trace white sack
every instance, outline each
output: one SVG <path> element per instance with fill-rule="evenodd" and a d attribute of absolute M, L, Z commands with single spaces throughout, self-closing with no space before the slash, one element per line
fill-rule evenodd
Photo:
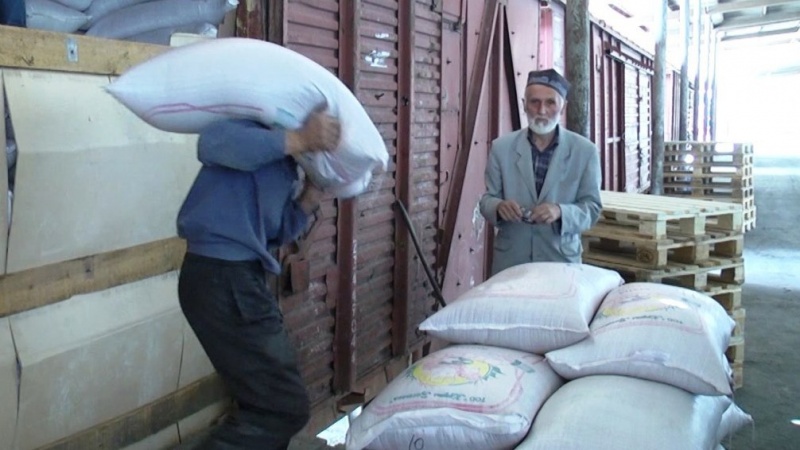
<path fill-rule="evenodd" d="M 389 157 L 383 138 L 357 99 L 342 82 L 322 66 L 292 50 L 264 41 L 240 38 L 222 38 L 192 44 L 173 49 L 131 69 L 109 85 L 108 91 L 147 123 L 162 130 L 183 133 L 196 133 L 211 122 L 228 117 L 244 117 L 272 126 L 296 130 L 316 106 L 327 102 L 329 112 L 340 119 L 342 127 L 341 143 L 336 151 L 307 153 L 297 159 L 316 185 L 341 197 L 356 195 L 367 188 L 373 169 L 386 169 Z"/>
<path fill-rule="evenodd" d="M 598 306 L 608 292 L 622 284 L 623 280 L 617 272 L 589 265 L 560 263 L 529 263 L 508 268 L 466 292 L 450 304 L 427 319 L 420 325 L 419 329 L 444 340 L 456 343 L 475 343 L 517 349 L 539 354 L 570 345 L 585 338 L 589 332 L 589 324 Z"/>
<path fill-rule="evenodd" d="M 86 31 L 86 35 L 116 39 L 122 39 L 157 29 L 181 26 L 201 22 L 219 24 L 227 13 L 235 8 L 238 4 L 238 0 L 157 0 L 131 6 L 111 12 L 93 25 Z"/>
<path fill-rule="evenodd" d="M 125 38 L 129 41 L 162 45 L 170 45 L 171 36 L 176 33 L 189 33 L 211 38 L 216 38 L 218 33 L 217 27 L 209 23 L 199 23 L 195 24 L 184 25 L 173 27 L 160 28 Z"/>
<path fill-rule="evenodd" d="M 717 448 L 717 431 L 723 412 L 730 404 L 730 398 L 723 396 L 698 396 L 665 384 L 622 376 L 591 376 L 568 382 L 552 395 L 541 408 L 526 439 L 518 446 L 517 450 L 620 450 L 624 449 L 669 450 L 707 450 Z"/>
<path fill-rule="evenodd" d="M 26 23 L 28 28 L 59 32 L 70 33 L 74 32 L 86 23 L 88 18 L 85 14 L 80 11 L 75 10 L 49 0 L 25 0 L 26 14 Z"/>
<path fill-rule="evenodd" d="M 704 294 L 684 288 L 653 283 L 630 283 L 613 291 L 606 297 L 591 324 L 590 338 L 567 348 L 549 352 L 546 356 L 555 370 L 568 380 L 590 375 L 626 375 L 670 384 L 696 394 L 731 394 L 732 371 L 725 355 L 733 328 L 735 324 L 718 302 Z"/>
<path fill-rule="evenodd" d="M 723 414 L 717 436 L 717 441 L 721 442 L 730 437 L 746 426 L 752 426 L 754 422 L 752 416 L 743 411 L 739 406 L 734 403 L 732 403 Z"/>
<path fill-rule="evenodd" d="M 347 450 L 358 450 L 365 448 L 383 450 L 407 449 L 448 450 L 473 448 L 482 450 L 511 449 L 526 435 L 536 413 L 544 402 L 563 382 L 552 370 L 542 357 L 512 350 L 480 346 L 452 346 L 426 356 L 394 380 L 352 421 L 347 434 Z"/>
<path fill-rule="evenodd" d="M 86 13 L 89 17 L 86 28 L 90 27 L 111 12 L 118 10 L 137 4 L 145 2 L 149 0 L 93 0 Z"/>
<path fill-rule="evenodd" d="M 80 11 L 84 11 L 89 7 L 93 0 L 54 0 L 58 3 L 72 9 Z"/>

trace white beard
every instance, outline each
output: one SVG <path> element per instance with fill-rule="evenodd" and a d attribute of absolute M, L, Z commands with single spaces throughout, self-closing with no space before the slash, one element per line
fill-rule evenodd
<path fill-rule="evenodd" d="M 550 133 L 555 130 L 555 129 L 558 124 L 558 120 L 553 120 L 543 124 L 529 117 L 528 118 L 528 126 L 531 131 L 535 134 L 540 135 L 545 135 Z"/>

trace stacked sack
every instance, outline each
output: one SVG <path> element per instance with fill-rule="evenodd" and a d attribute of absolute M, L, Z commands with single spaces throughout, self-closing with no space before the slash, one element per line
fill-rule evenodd
<path fill-rule="evenodd" d="M 542 355 L 548 351 L 572 345 L 588 336 L 591 318 L 607 293 L 623 282 L 616 272 L 590 266 L 553 263 L 531 263 L 507 269 L 467 292 L 422 323 L 419 328 L 434 336 L 456 344 L 424 357 L 389 384 L 352 423 L 348 431 L 347 448 L 353 450 L 368 449 L 511 449 L 520 443 L 528 433 L 540 408 L 562 385 L 564 380 L 556 374 Z"/>
<path fill-rule="evenodd" d="M 227 118 L 247 118 L 269 126 L 287 129 L 299 128 L 309 113 L 320 105 L 327 105 L 328 111 L 341 121 L 341 139 L 339 147 L 331 151 L 307 152 L 297 157 L 298 162 L 316 185 L 341 198 L 358 195 L 367 189 L 374 170 L 386 170 L 388 162 L 388 153 L 383 138 L 356 97 L 340 80 L 323 67 L 302 55 L 284 47 L 263 41 L 241 38 L 219 38 L 195 43 L 172 49 L 130 69 L 108 86 L 107 91 L 144 121 L 161 130 L 179 133 L 197 133 L 212 122 Z"/>
<path fill-rule="evenodd" d="M 582 448 L 605 449 L 629 448 L 668 449 L 717 449 L 721 442 L 753 419 L 732 402 L 732 372 L 725 354 L 734 324 L 720 304 L 704 294 L 684 288 L 652 283 L 631 283 L 615 289 L 607 295 L 592 321 L 588 338 L 574 345 L 549 352 L 545 355 L 554 370 L 569 381 L 545 403 L 526 440 L 517 448 L 526 450 L 559 448 L 565 450 Z"/>
<path fill-rule="evenodd" d="M 126 40 L 164 45 L 169 45 L 170 38 L 173 33 L 182 32 L 197 34 L 208 37 L 217 37 L 217 27 L 223 20 L 227 13 L 234 10 L 238 4 L 238 0 L 26 0 L 26 13 L 27 27 L 57 32 L 74 33 L 84 29 L 86 35 L 105 38 Z"/>
<path fill-rule="evenodd" d="M 753 420 L 731 401 L 731 371 L 724 354 L 734 324 L 715 300 L 691 290 L 651 283 L 625 284 L 616 272 L 581 264 L 533 263 L 509 268 L 467 292 L 420 325 L 421 330 L 455 344 L 420 360 L 379 394 L 350 425 L 348 450 L 407 448 L 444 449 L 608 449 L 637 448 L 653 450 L 692 449 L 717 450 L 723 440 Z M 461 379 L 449 372 L 471 367 L 461 377 L 472 380 L 466 389 L 455 390 L 449 383 Z M 535 362 L 534 371 L 540 379 L 530 380 L 530 371 L 523 370 L 522 355 Z M 440 374 L 441 387 L 426 384 L 425 370 Z M 493 398 L 493 403 L 472 404 L 473 399 Z M 517 358 L 504 368 L 497 358 Z"/>

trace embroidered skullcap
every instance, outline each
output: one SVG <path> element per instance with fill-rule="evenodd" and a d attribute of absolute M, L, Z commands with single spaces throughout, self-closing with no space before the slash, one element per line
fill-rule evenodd
<path fill-rule="evenodd" d="M 570 87 L 570 84 L 563 76 L 553 69 L 547 69 L 545 70 L 533 71 L 529 72 L 527 86 L 535 84 L 544 85 L 553 89 L 561 95 L 565 100 Z"/>

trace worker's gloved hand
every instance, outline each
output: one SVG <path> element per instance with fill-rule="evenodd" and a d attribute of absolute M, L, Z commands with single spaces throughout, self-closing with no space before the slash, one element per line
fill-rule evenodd
<path fill-rule="evenodd" d="M 341 126 L 338 119 L 327 113 L 327 106 L 323 104 L 314 109 L 308 116 L 300 129 L 287 132 L 287 153 L 292 154 L 297 154 L 309 151 L 315 151 L 334 150 L 339 144 L 341 133 Z"/>

